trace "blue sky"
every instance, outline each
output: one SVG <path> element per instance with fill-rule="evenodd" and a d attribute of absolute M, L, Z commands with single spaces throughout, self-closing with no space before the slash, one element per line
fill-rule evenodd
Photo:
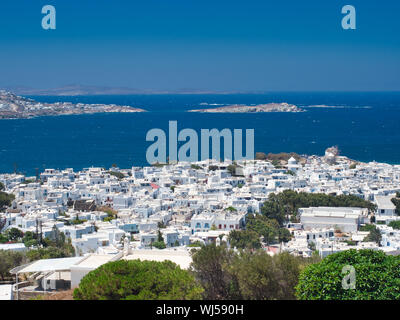
<path fill-rule="evenodd" d="M 0 86 L 24 85 L 39 88 L 48 88 L 72 84 L 131 87 L 139 89 L 172 90 L 185 88 L 222 91 L 396 91 L 400 90 L 400 1 L 352 0 L 344 1 L 328 0 L 261 0 L 231 1 L 221 0 L 108 0 L 0 0 Z M 348 3 L 356 7 L 357 13 L 357 30 L 343 30 L 341 26 L 341 8 Z M 57 11 L 57 30 L 43 30 L 41 26 L 41 7 L 48 4 L 54 5 Z"/>

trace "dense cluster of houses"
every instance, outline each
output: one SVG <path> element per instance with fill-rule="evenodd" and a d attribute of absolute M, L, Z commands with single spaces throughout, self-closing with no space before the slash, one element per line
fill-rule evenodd
<path fill-rule="evenodd" d="M 40 232 L 43 237 L 49 236 L 55 227 L 69 237 L 78 257 L 93 254 L 104 255 L 121 253 L 127 245 L 130 250 L 147 252 L 156 250 L 153 245 L 159 241 L 161 236 L 167 251 L 186 252 L 191 243 L 205 243 L 226 241 L 230 231 L 245 228 L 247 214 L 260 212 L 263 204 L 271 193 L 277 193 L 288 189 L 312 193 L 341 194 L 352 194 L 373 202 L 377 205 L 376 213 L 360 208 L 335 208 L 321 207 L 300 209 L 300 222 L 286 225 L 293 235 L 292 240 L 274 248 L 309 257 L 315 249 L 323 256 L 351 248 L 371 248 L 394 252 L 400 249 L 400 232 L 387 225 L 399 219 L 395 212 L 395 207 L 391 200 L 400 189 L 400 166 L 374 162 L 357 164 L 345 157 L 336 156 L 334 161 L 325 157 L 309 156 L 301 163 L 292 158 L 283 166 L 277 166 L 266 160 L 240 161 L 234 164 L 235 172 L 230 169 L 233 163 L 210 160 L 194 163 L 179 163 L 127 169 L 111 168 L 88 168 L 75 173 L 73 169 L 58 170 L 47 169 L 37 177 L 27 177 L 17 174 L 1 174 L 0 179 L 7 192 L 16 195 L 12 206 L 0 216 L 5 221 L 3 229 L 17 228 L 24 232 Z M 363 241 L 368 233 L 359 231 L 360 226 L 371 221 L 372 216 L 382 234 L 381 244 Z"/>

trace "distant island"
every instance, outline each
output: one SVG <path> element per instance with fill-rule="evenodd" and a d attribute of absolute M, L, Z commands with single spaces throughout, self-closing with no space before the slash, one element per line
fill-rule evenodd
<path fill-rule="evenodd" d="M 75 104 L 68 102 L 44 103 L 38 102 L 32 99 L 21 97 L 7 91 L 1 90 L 0 93 L 0 119 L 18 119 L 31 118 L 41 116 L 68 115 L 90 114 L 99 113 L 123 113 L 146 112 L 146 110 L 129 106 L 121 106 L 113 104 L 108 105 L 104 104 L 87 104 L 79 103 Z"/>
<path fill-rule="evenodd" d="M 204 109 L 197 109 L 189 110 L 188 112 L 212 113 L 253 113 L 276 112 L 304 112 L 306 111 L 294 105 L 286 103 L 269 103 L 267 104 L 261 104 L 252 106 L 244 105 L 230 105 L 221 107 Z"/>

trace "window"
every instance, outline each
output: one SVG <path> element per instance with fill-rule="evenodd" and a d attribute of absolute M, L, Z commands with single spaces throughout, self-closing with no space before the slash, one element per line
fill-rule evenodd
<path fill-rule="evenodd" d="M 209 223 L 205 223 L 204 226 L 204 228 L 210 228 Z"/>

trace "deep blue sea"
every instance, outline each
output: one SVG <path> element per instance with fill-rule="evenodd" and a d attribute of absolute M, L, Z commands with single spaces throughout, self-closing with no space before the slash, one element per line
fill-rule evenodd
<path fill-rule="evenodd" d="M 64 168 L 71 167 L 77 170 L 91 166 L 109 167 L 114 163 L 123 168 L 149 165 L 146 161 L 146 148 L 153 143 L 145 141 L 146 133 L 153 128 L 162 128 L 168 133 L 168 120 L 178 120 L 178 129 L 191 128 L 200 133 L 200 129 L 255 129 L 255 151 L 266 152 L 292 152 L 322 155 L 327 147 L 337 145 L 343 154 L 353 159 L 364 161 L 374 160 L 394 164 L 400 164 L 400 93 L 274 93 L 269 94 L 205 95 L 134 95 L 124 96 L 30 97 L 43 102 L 69 101 L 73 102 L 129 105 L 146 109 L 148 113 L 78 115 L 70 116 L 55 116 L 16 120 L 0 120 L 0 173 L 13 172 L 16 165 L 18 171 L 32 176 L 35 172 L 35 168 Z M 189 109 L 217 107 L 211 104 L 257 104 L 270 102 L 288 102 L 299 106 L 318 105 L 344 106 L 344 108 L 307 108 L 307 112 L 298 113 L 211 114 L 193 113 L 184 112 Z"/>

